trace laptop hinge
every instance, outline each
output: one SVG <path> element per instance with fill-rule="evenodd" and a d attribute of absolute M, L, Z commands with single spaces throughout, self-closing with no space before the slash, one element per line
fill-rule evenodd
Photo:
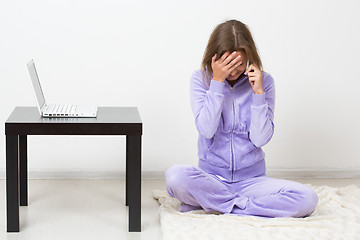
<path fill-rule="evenodd" d="M 47 107 L 47 104 L 44 104 L 41 109 L 41 113 L 43 117 L 45 111 Z"/>

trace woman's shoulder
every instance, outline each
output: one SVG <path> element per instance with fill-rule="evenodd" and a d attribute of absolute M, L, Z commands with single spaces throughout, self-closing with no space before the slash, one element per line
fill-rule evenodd
<path fill-rule="evenodd" d="M 200 69 L 197 69 L 193 71 L 191 77 L 191 81 L 201 81 L 199 82 L 207 81 L 209 77 L 210 77 L 210 81 L 212 76 L 209 76 L 206 74 L 206 72 Z"/>
<path fill-rule="evenodd" d="M 273 78 L 271 74 L 270 73 L 265 71 L 261 71 L 261 72 L 264 77 L 264 79 L 266 79 Z"/>
<path fill-rule="evenodd" d="M 195 70 L 194 70 L 191 75 L 190 81 L 193 83 L 195 82 L 199 82 L 202 81 L 202 71 L 199 69 Z"/>
<path fill-rule="evenodd" d="M 269 73 L 265 71 L 263 71 L 260 73 L 264 76 L 262 78 L 263 84 L 269 86 L 267 85 L 272 85 L 274 84 L 274 80 L 273 76 Z"/>
<path fill-rule="evenodd" d="M 202 69 L 197 69 L 192 72 L 193 77 L 194 75 L 197 76 L 204 77 L 202 76 L 209 75 L 211 78 L 212 76 L 212 72 L 208 72 Z"/>
<path fill-rule="evenodd" d="M 205 72 L 204 71 L 200 69 L 197 69 L 193 71 L 192 74 L 191 78 L 194 78 L 202 80 L 205 75 Z"/>
<path fill-rule="evenodd" d="M 263 88 L 265 92 L 271 91 L 275 89 L 275 84 L 273 76 L 269 73 L 264 71 L 262 71 L 262 82 Z"/>
<path fill-rule="evenodd" d="M 191 76 L 190 81 L 191 86 L 198 88 L 200 88 L 206 90 L 210 87 L 209 86 L 212 76 L 208 76 L 203 70 L 199 69 L 193 71 Z"/>

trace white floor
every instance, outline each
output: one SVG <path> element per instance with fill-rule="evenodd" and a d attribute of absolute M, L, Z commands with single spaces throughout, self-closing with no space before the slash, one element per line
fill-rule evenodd
<path fill-rule="evenodd" d="M 128 233 L 128 209 L 124 203 L 124 195 L 125 187 L 124 180 L 29 180 L 29 206 L 25 207 L 20 207 L 20 233 L 6 233 L 6 204 L 5 181 L 0 179 L 0 216 L 0 239 L 22 240 L 37 239 L 35 240 L 47 239 L 78 240 L 82 239 L 86 240 L 97 239 L 145 239 L 149 240 L 162 238 L 158 213 L 158 202 L 152 198 L 152 191 L 156 189 L 165 190 L 165 180 L 142 180 L 142 233 Z M 335 187 L 346 186 L 350 184 L 355 184 L 360 187 L 360 179 L 303 179 L 298 178 L 294 179 L 286 178 L 287 179 L 303 183 L 310 183 L 313 185 L 326 185 Z"/>

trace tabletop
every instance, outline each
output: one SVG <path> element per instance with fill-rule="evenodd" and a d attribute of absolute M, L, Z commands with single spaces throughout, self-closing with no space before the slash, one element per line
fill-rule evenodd
<path fill-rule="evenodd" d="M 110 135 L 142 135 L 142 122 L 137 107 L 98 107 L 97 118 L 43 118 L 36 107 L 16 107 L 11 114 L 5 123 L 5 134 L 30 135 Z"/>

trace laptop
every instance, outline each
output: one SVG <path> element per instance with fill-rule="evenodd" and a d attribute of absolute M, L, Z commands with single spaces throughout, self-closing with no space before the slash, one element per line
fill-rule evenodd
<path fill-rule="evenodd" d="M 89 106 L 71 105 L 51 104 L 47 104 L 42 90 L 33 59 L 27 65 L 28 70 L 31 81 L 34 91 L 36 100 L 41 117 L 59 117 L 63 118 L 86 117 L 96 118 L 97 114 L 97 106 Z"/>

